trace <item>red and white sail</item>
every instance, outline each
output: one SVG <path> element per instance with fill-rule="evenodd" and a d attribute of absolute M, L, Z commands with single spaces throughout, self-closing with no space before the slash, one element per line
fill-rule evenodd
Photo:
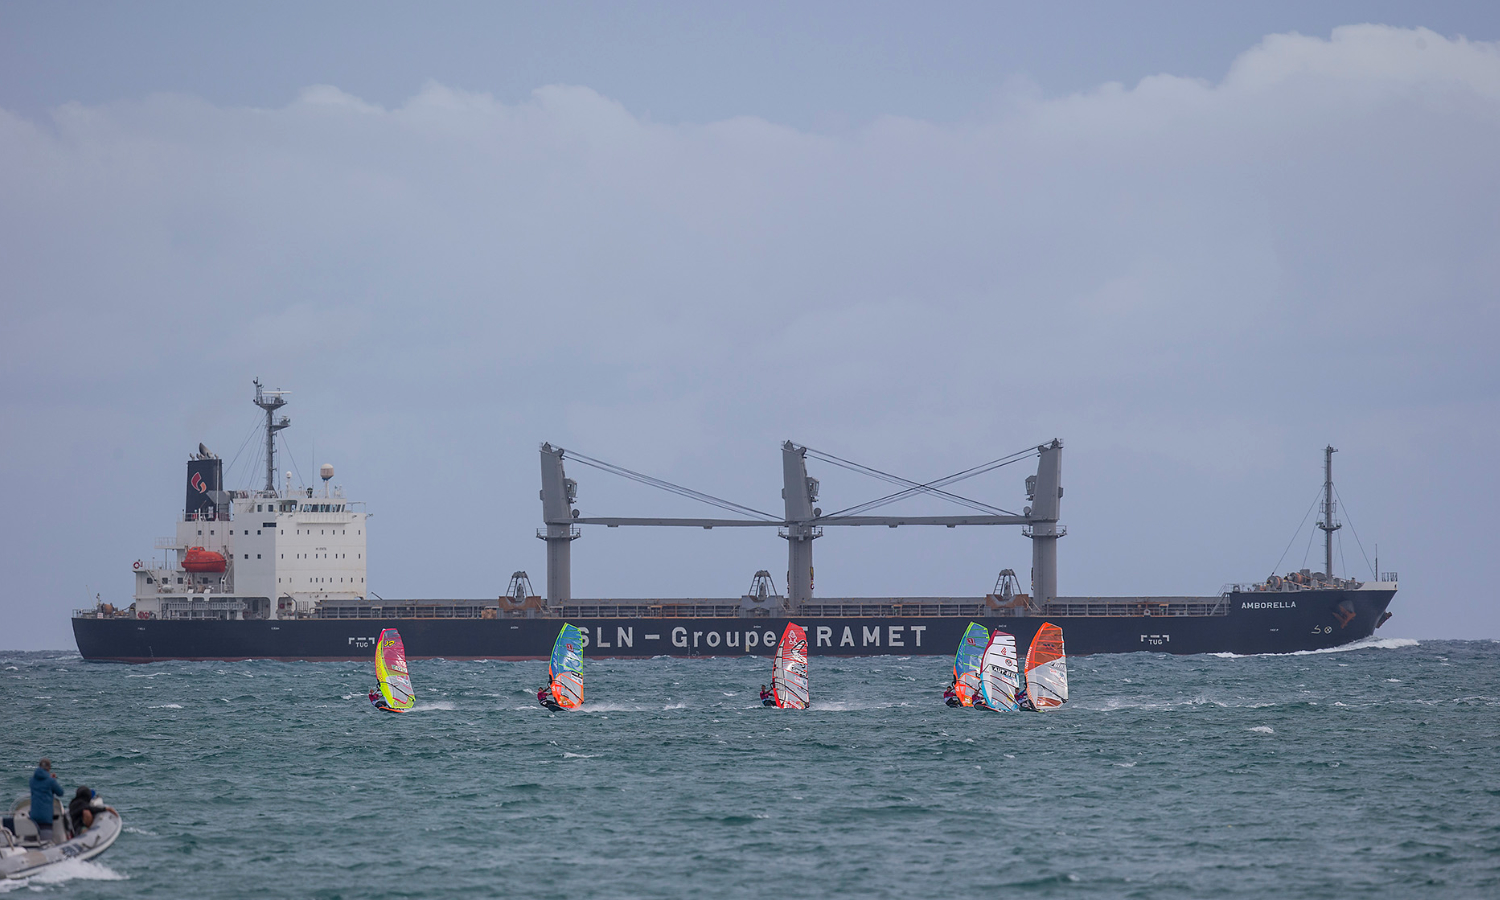
<path fill-rule="evenodd" d="M 1068 701 L 1068 682 L 1062 628 L 1045 622 L 1034 637 L 1026 658 L 1026 679 L 1027 697 L 1038 712 L 1055 709 Z"/>
<path fill-rule="evenodd" d="M 807 709 L 809 698 L 807 641 L 805 630 L 794 623 L 788 623 L 779 643 L 773 665 L 772 688 L 776 706 L 780 708 Z"/>

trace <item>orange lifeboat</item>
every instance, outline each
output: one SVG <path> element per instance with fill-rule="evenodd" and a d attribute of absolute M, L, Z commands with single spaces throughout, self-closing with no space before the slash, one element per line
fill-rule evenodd
<path fill-rule="evenodd" d="M 227 563 L 225 557 L 219 553 L 207 550 L 202 547 L 191 547 L 186 550 L 182 566 L 185 571 L 196 573 L 222 573 L 226 571 Z"/>

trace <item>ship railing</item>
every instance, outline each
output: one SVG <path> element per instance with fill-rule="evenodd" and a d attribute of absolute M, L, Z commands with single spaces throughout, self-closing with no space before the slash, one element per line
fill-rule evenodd
<path fill-rule="evenodd" d="M 185 545 L 181 544 L 175 536 L 167 536 L 165 537 L 157 537 L 154 541 L 154 549 L 184 549 Z"/>
<path fill-rule="evenodd" d="M 202 521 L 206 522 L 225 521 L 231 521 L 228 507 L 224 509 L 219 509 L 215 508 L 213 512 L 209 512 L 195 511 L 186 513 L 183 520 L 189 522 Z"/>
<path fill-rule="evenodd" d="M 1381 572 L 1378 581 L 1385 583 L 1395 583 L 1399 581 L 1398 572 Z"/>
<path fill-rule="evenodd" d="M 1196 617 L 1229 615 L 1229 605 L 1226 597 L 1211 597 L 1170 599 L 1141 597 L 1137 598 L 1060 598 L 1043 606 L 1038 615 L 1049 617 L 1158 617 L 1164 618 L 1189 616 Z"/>
<path fill-rule="evenodd" d="M 159 617 L 163 619 L 232 619 L 244 612 L 246 605 L 242 600 L 230 598 L 206 600 L 190 596 L 182 599 L 170 598 L 162 600 Z"/>
<path fill-rule="evenodd" d="M 635 604 L 565 604 L 560 607 L 560 616 L 565 618 L 740 618 L 741 606 L 737 603 L 658 603 L 642 602 Z"/>
<path fill-rule="evenodd" d="M 317 607 L 309 613 L 308 617 L 322 619 L 476 619 L 485 618 L 484 612 L 489 609 L 494 616 L 495 605 L 453 603 L 448 605 L 432 604 L 417 604 L 359 605 L 345 604 Z"/>
<path fill-rule="evenodd" d="M 727 600 L 690 602 L 655 602 L 647 600 L 634 603 L 569 603 L 549 610 L 548 616 L 566 618 L 742 618 L 784 614 L 778 610 L 751 608 Z M 809 603 L 801 605 L 790 617 L 825 618 L 872 618 L 958 616 L 978 617 L 1011 614 L 1007 611 L 997 611 L 978 600 L 928 601 L 880 600 Z"/>
<path fill-rule="evenodd" d="M 899 600 L 803 603 L 790 617 L 795 618 L 867 618 L 940 617 L 997 618 L 1036 616 L 1152 617 L 1211 616 L 1227 615 L 1230 610 L 1227 597 L 1186 598 L 1065 598 L 1036 608 L 1023 606 L 997 608 L 979 600 Z M 766 612 L 726 603 L 657 603 L 643 601 L 638 603 L 570 603 L 548 610 L 547 616 L 566 618 L 740 618 Z"/>
<path fill-rule="evenodd" d="M 128 606 L 116 606 L 110 603 L 101 602 L 92 607 L 75 609 L 71 612 L 73 618 L 92 618 L 107 619 L 116 618 L 133 619 L 138 617 L 133 604 Z"/>
<path fill-rule="evenodd" d="M 335 512 L 304 512 L 300 511 L 295 514 L 297 523 L 330 524 L 344 524 L 350 521 L 347 511 Z"/>
<path fill-rule="evenodd" d="M 1277 587 L 1264 582 L 1250 583 L 1228 583 L 1223 586 L 1222 593 L 1226 595 L 1230 593 L 1284 593 L 1323 590 L 1350 589 L 1357 585 L 1357 581 L 1350 579 L 1333 578 L 1333 579 L 1302 584 L 1285 579 Z"/>
<path fill-rule="evenodd" d="M 1273 586 L 1264 582 L 1250 583 L 1230 583 L 1223 586 L 1222 591 L 1225 595 L 1233 592 L 1246 593 L 1281 593 L 1298 592 L 1331 588 L 1336 587 L 1337 583 L 1327 582 L 1318 582 L 1307 584 L 1301 584 L 1283 579 L 1279 586 Z"/>
<path fill-rule="evenodd" d="M 952 617 L 977 617 L 993 615 L 994 610 L 987 610 L 982 602 L 911 602 L 877 603 L 856 602 L 844 603 L 812 603 L 802 605 L 798 614 L 813 618 L 846 617 L 850 618 L 933 617 L 941 616 Z"/>
<path fill-rule="evenodd" d="M 1187 598 L 1063 598 L 1036 608 L 1022 607 L 993 607 L 981 601 L 904 601 L 807 603 L 794 612 L 793 618 L 867 618 L 946 617 L 993 618 L 1032 616 L 1057 617 L 1197 617 L 1229 615 L 1228 596 Z M 545 610 L 544 615 L 553 618 L 743 618 L 747 610 L 733 602 L 654 602 L 645 600 L 633 603 L 569 603 Z M 495 617 L 497 610 L 494 604 L 430 603 L 416 604 L 345 604 L 318 606 L 302 617 L 328 619 L 474 619 Z M 92 610 L 75 611 L 87 617 L 94 615 Z"/>
<path fill-rule="evenodd" d="M 211 594 L 206 598 L 199 595 L 190 594 L 179 598 L 166 598 L 160 601 L 163 610 L 178 609 L 202 609 L 200 608 L 237 610 L 244 607 L 244 601 L 233 597 L 218 597 Z"/>

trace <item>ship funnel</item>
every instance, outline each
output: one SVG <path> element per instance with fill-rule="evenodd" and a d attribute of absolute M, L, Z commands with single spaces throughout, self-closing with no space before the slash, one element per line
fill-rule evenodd
<path fill-rule="evenodd" d="M 210 455 L 202 455 L 188 460 L 187 467 L 186 500 L 184 509 L 185 521 L 204 520 L 218 520 L 225 503 L 225 497 L 222 488 L 222 460 Z"/>

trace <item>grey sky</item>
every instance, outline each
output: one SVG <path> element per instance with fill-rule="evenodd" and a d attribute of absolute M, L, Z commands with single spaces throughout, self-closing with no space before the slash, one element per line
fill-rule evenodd
<path fill-rule="evenodd" d="M 548 440 L 763 508 L 776 506 L 782 438 L 915 477 L 932 477 L 1056 436 L 1066 441 L 1062 593 L 1214 593 L 1223 582 L 1263 577 L 1281 554 L 1319 485 L 1320 447 L 1332 441 L 1347 514 L 1342 569 L 1358 576 L 1375 547 L 1403 582 L 1385 635 L 1500 637 L 1485 561 L 1496 538 L 1497 285 L 1500 281 L 1500 17 L 1491 6 L 1291 5 L 1205 11 L 1205 5 L 1073 5 L 1045 14 L 977 4 L 923 16 L 901 6 L 776 6 L 262 7 L 254 14 L 184 5 L 7 5 L 0 14 L 0 484 L 9 508 L 0 532 L 2 647 L 70 647 L 67 612 L 93 594 L 126 599 L 131 569 L 180 510 L 183 458 L 201 440 L 230 460 L 255 425 L 249 379 L 292 389 L 291 460 L 306 478 L 324 460 L 372 511 L 371 586 L 385 596 L 494 596 L 515 568 L 542 578 L 536 444 Z M 982 594 L 1006 565 L 1025 573 L 1029 548 L 1014 530 L 830 534 L 815 548 L 820 595 Z M 766 567 L 782 585 L 785 547 L 771 534 L 589 532 L 574 548 L 576 595 L 730 596 Z M 585 513 L 686 512 L 687 508 L 585 469 L 576 471 Z M 825 505 L 848 506 L 883 487 L 822 469 Z M 1023 473 L 1010 469 L 968 490 L 1001 506 L 1019 503 Z M 252 485 L 248 451 L 231 471 L 234 488 Z M 1281 568 L 1308 563 L 1305 531 Z"/>

